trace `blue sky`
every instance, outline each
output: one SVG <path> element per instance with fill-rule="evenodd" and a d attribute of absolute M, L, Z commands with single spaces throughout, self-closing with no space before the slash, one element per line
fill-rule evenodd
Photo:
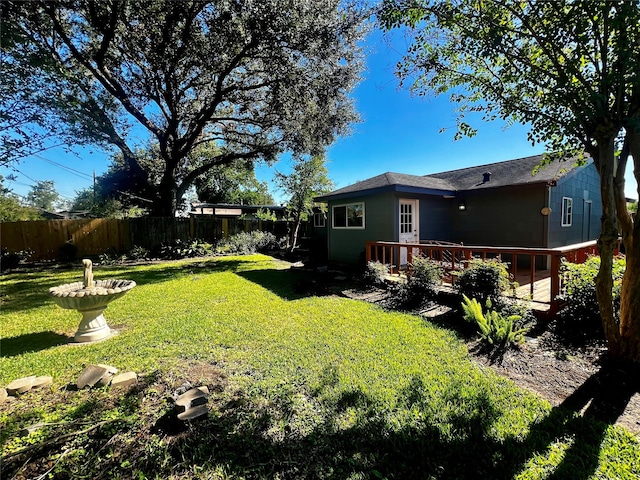
<path fill-rule="evenodd" d="M 544 153 L 544 145 L 532 146 L 527 140 L 527 128 L 520 126 L 507 127 L 500 121 L 485 123 L 479 119 L 472 124 L 479 131 L 475 137 L 454 141 L 456 114 L 447 97 L 414 97 L 406 90 L 398 90 L 398 82 L 393 73 L 395 65 L 406 47 L 402 37 L 395 35 L 392 48 L 379 32 L 373 32 L 367 41 L 367 68 L 363 75 L 364 79 L 353 93 L 362 122 L 354 125 L 352 135 L 338 140 L 328 151 L 328 168 L 330 177 L 338 188 L 389 171 L 420 175 L 506 160 Z M 36 180 L 53 180 L 57 190 L 63 198 L 72 199 L 77 191 L 91 186 L 93 172 L 99 175 L 107 170 L 109 164 L 108 155 L 95 149 L 82 149 L 78 157 L 57 148 L 25 160 L 17 166 L 18 173 L 0 169 L 0 174 L 15 173 L 18 178 L 16 182 L 4 182 L 15 192 L 24 197 Z M 289 161 L 284 159 L 270 167 L 258 165 L 256 172 L 259 179 L 271 182 L 275 170 L 287 173 L 290 169 Z M 632 175 L 627 174 L 626 196 L 636 198 L 636 185 Z M 272 192 L 277 201 L 284 201 L 273 185 Z"/>

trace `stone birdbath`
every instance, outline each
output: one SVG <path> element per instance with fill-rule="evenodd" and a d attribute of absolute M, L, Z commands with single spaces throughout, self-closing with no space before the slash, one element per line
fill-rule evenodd
<path fill-rule="evenodd" d="M 78 310 L 82 315 L 79 327 L 74 336 L 74 341 L 80 343 L 92 342 L 104 339 L 111 334 L 111 330 L 105 318 L 103 313 L 109 303 L 123 296 L 136 285 L 135 281 L 129 280 L 118 280 L 114 279 L 93 281 L 92 261 L 84 258 L 83 262 L 84 272 L 84 282 L 77 282 L 50 288 L 49 293 L 61 308 Z"/>

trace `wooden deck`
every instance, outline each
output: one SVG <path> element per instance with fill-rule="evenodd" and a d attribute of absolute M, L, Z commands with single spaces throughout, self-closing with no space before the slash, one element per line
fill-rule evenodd
<path fill-rule="evenodd" d="M 379 262 L 388 265 L 392 274 L 402 273 L 411 262 L 412 257 L 419 255 L 440 262 L 448 275 L 468 267 L 473 259 L 487 259 L 491 258 L 504 259 L 509 265 L 510 272 L 519 286 L 516 291 L 516 298 L 531 300 L 533 309 L 554 313 L 561 306 L 558 297 L 562 290 L 561 265 L 563 260 L 575 263 L 582 263 L 591 255 L 597 255 L 597 241 L 592 241 L 556 248 L 497 247 L 489 246 L 472 246 L 434 241 L 426 241 L 419 243 L 404 243 L 381 241 L 367 241 L 366 246 L 366 260 Z M 526 267 L 541 265 L 547 265 L 548 269 L 534 268 L 533 272 Z M 444 281 L 451 289 L 451 278 Z"/>
<path fill-rule="evenodd" d="M 540 271 L 535 271 L 535 279 L 532 286 L 530 276 L 530 272 L 524 271 L 519 273 L 515 280 L 519 286 L 516 290 L 516 297 L 525 300 L 531 300 L 533 309 L 544 311 L 548 311 L 551 306 L 551 274 L 550 270 L 544 270 Z"/>

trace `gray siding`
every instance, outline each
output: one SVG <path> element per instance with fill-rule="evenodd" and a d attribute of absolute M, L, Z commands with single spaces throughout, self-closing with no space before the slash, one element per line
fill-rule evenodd
<path fill-rule="evenodd" d="M 394 193 L 385 193 L 383 194 L 351 198 L 343 201 L 329 201 L 327 223 L 328 233 L 328 250 L 330 262 L 350 264 L 356 263 L 363 252 L 367 241 L 397 241 L 397 233 L 395 227 L 395 208 L 396 202 Z M 348 204 L 364 202 L 365 229 L 339 229 L 333 228 L 333 206 Z"/>
<path fill-rule="evenodd" d="M 452 241 L 452 227 L 451 216 L 453 211 L 454 199 L 446 199 L 442 197 L 423 197 L 420 201 L 420 221 L 419 225 L 420 229 L 420 240 Z M 457 202 L 455 207 L 457 212 Z"/>
<path fill-rule="evenodd" d="M 540 211 L 546 204 L 546 189 L 544 185 L 537 184 L 517 187 L 510 187 L 472 192 L 466 192 L 456 199 L 451 207 L 452 235 L 451 241 L 470 245 L 503 246 L 544 247 L 546 242 L 546 218 Z M 458 204 L 463 199 L 467 208 L 463 211 L 458 210 Z"/>
<path fill-rule="evenodd" d="M 602 215 L 602 206 L 599 185 L 599 177 L 595 165 L 591 164 L 562 179 L 557 186 L 551 188 L 549 205 L 552 210 L 549 220 L 549 248 L 557 247 L 597 239 L 601 230 L 600 219 Z M 562 226 L 562 197 L 570 197 L 573 201 L 573 218 L 571 227 Z"/>

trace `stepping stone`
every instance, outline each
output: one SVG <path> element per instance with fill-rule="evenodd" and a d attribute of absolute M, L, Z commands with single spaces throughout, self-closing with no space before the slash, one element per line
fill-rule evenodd
<path fill-rule="evenodd" d="M 32 386 L 33 389 L 41 388 L 52 384 L 53 380 L 51 376 L 40 376 L 36 377 Z"/>
<path fill-rule="evenodd" d="M 86 387 L 92 387 L 96 385 L 104 386 L 109 384 L 114 375 L 117 371 L 117 368 L 102 364 L 96 365 L 88 365 L 81 373 L 78 379 L 77 384 L 78 389 L 82 389 Z"/>
<path fill-rule="evenodd" d="M 205 386 L 201 386 L 190 390 L 181 395 L 176 399 L 175 403 L 178 410 L 184 413 L 193 407 L 199 406 L 207 403 L 209 394 L 209 389 Z"/>
<path fill-rule="evenodd" d="M 137 374 L 134 372 L 127 372 L 122 374 L 114 376 L 111 382 L 111 387 L 120 387 L 124 388 L 137 383 Z"/>
<path fill-rule="evenodd" d="M 0 388 L 0 404 L 4 403 L 7 399 L 8 395 L 7 390 L 4 388 Z"/>
<path fill-rule="evenodd" d="M 208 414 L 208 407 L 205 403 L 188 409 L 183 412 L 178 414 L 177 418 L 182 421 L 187 421 L 195 419 L 204 415 Z"/>
<path fill-rule="evenodd" d="M 5 387 L 8 395 L 14 396 L 25 392 L 31 389 L 37 376 L 33 375 L 35 376 L 24 377 L 13 381 Z"/>

